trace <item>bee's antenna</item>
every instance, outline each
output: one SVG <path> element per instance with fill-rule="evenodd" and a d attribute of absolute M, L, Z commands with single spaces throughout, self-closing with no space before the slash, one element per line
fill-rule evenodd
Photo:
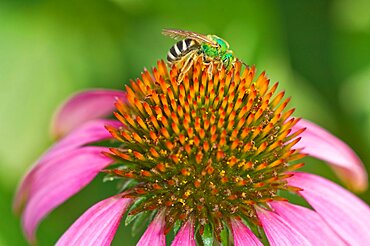
<path fill-rule="evenodd" d="M 238 58 L 237 58 L 240 63 L 241 61 L 242 65 L 243 65 L 247 68 L 251 67 L 248 65 L 242 60 Z"/>

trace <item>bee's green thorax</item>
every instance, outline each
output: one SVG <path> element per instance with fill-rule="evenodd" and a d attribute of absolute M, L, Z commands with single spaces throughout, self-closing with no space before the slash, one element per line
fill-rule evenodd
<path fill-rule="evenodd" d="M 201 45 L 201 48 L 203 52 L 205 55 L 214 58 L 212 57 L 216 57 L 220 56 L 220 52 L 218 48 L 214 47 L 213 47 L 210 45 L 205 43 Z"/>
<path fill-rule="evenodd" d="M 215 42 L 218 46 L 219 47 L 214 47 L 206 43 L 201 44 L 201 48 L 205 55 L 209 56 L 210 57 L 214 57 L 221 58 L 228 52 L 229 48 L 229 44 L 224 40 L 214 35 L 209 35 L 209 38 Z"/>

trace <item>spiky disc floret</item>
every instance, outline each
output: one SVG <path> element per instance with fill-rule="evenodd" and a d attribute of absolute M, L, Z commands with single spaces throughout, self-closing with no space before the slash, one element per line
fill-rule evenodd
<path fill-rule="evenodd" d="M 178 68 L 174 67 L 168 71 L 164 62 L 160 60 L 151 73 L 145 70 L 141 77 L 127 86 L 128 104 L 117 101 L 115 116 L 126 126 L 118 129 L 106 127 L 121 144 L 119 148 L 112 148 L 109 155 L 121 162 L 123 166 L 107 171 L 116 176 L 136 180 L 135 186 L 126 191 L 126 197 L 141 198 L 140 202 L 130 214 L 139 213 L 148 210 L 165 210 L 167 231 L 179 220 L 184 220 L 192 217 L 199 227 L 198 231 L 201 235 L 205 224 L 211 224 L 215 237 L 219 240 L 221 231 L 232 217 L 241 217 L 258 225 L 255 206 L 264 206 L 270 201 L 283 199 L 277 194 L 279 190 L 291 190 L 285 179 L 291 176 L 286 172 L 299 168 L 302 164 L 287 164 L 304 156 L 292 148 L 299 139 L 297 137 L 301 131 L 292 133 L 291 128 L 299 119 L 290 118 L 294 110 L 284 111 L 290 99 L 283 100 L 284 92 L 275 93 L 278 83 L 269 88 L 269 81 L 263 73 L 255 80 L 255 67 L 243 68 L 241 63 L 237 61 L 229 71 L 215 69 L 211 80 L 207 74 L 208 66 L 199 61 L 188 71 L 182 83 L 177 83 Z"/>

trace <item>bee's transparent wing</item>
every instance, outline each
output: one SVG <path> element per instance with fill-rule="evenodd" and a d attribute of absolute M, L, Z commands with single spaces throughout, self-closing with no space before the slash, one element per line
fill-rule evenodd
<path fill-rule="evenodd" d="M 175 29 L 163 29 L 162 34 L 170 37 L 176 39 L 182 39 L 186 38 L 193 39 L 199 42 L 199 43 L 203 43 L 204 42 L 213 46 L 216 46 L 216 44 L 205 35 L 197 33 L 190 31 Z"/>

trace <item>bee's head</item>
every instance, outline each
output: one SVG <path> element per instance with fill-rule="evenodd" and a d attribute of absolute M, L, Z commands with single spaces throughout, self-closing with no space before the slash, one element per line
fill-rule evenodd
<path fill-rule="evenodd" d="M 234 55 L 232 50 L 228 50 L 221 58 L 222 62 L 226 68 L 229 68 L 232 63 L 234 59 Z"/>

